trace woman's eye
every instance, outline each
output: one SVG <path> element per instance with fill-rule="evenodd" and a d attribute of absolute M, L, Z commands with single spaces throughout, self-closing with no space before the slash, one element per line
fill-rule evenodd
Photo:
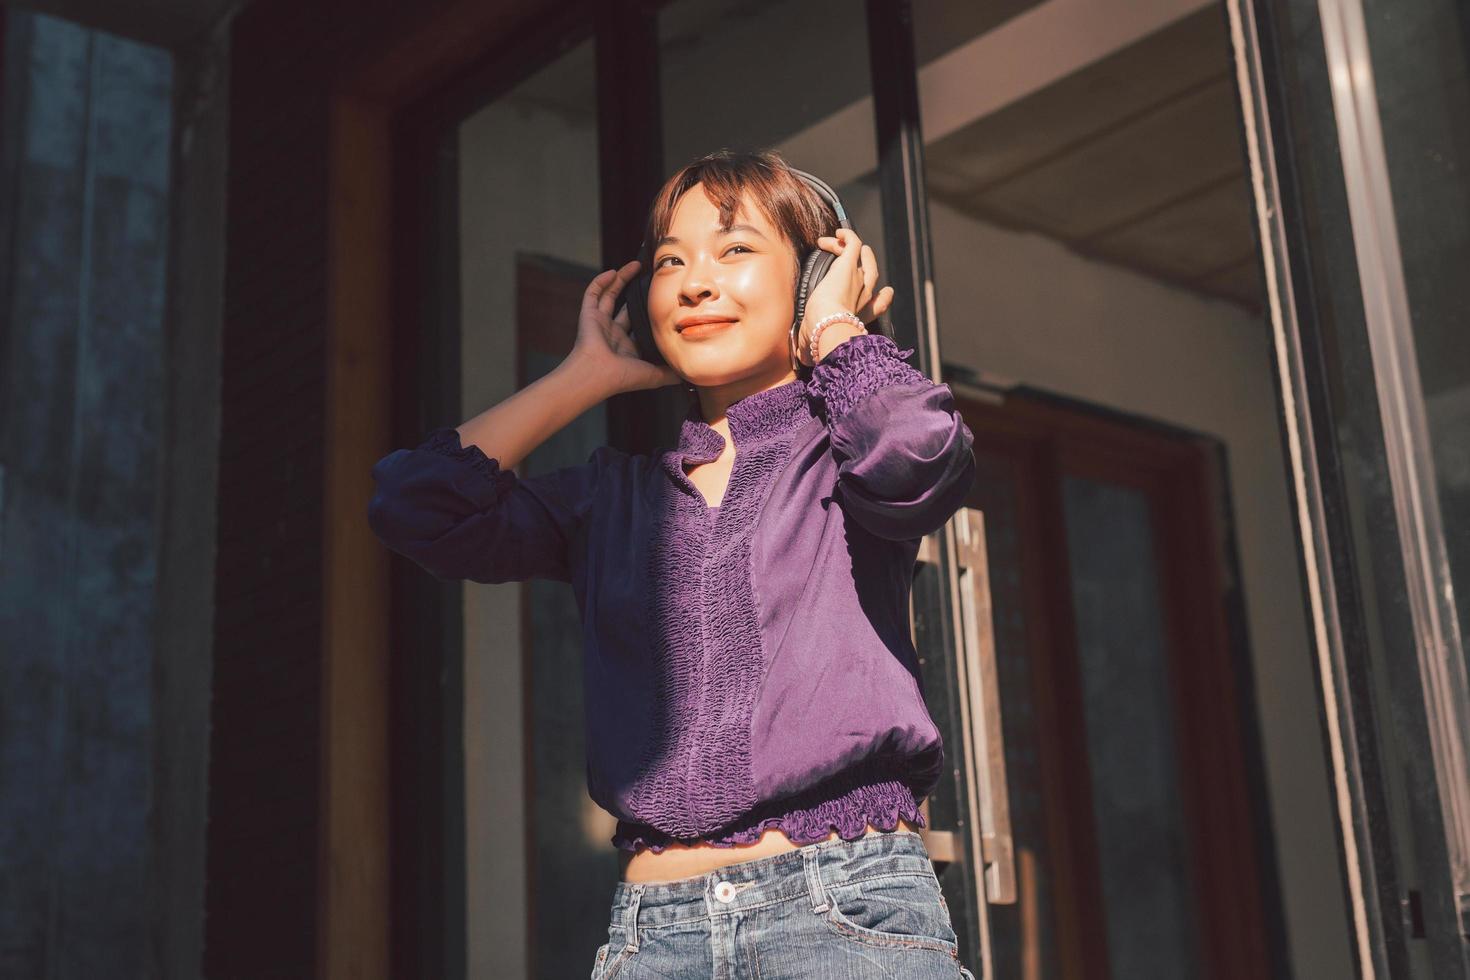
<path fill-rule="evenodd" d="M 662 267 L 665 262 L 670 259 L 676 259 L 678 256 L 668 255 L 657 260 L 654 265 L 655 269 Z M 754 252 L 747 246 L 736 244 L 727 249 L 725 254 L 729 254 L 736 249 L 743 249 L 748 252 Z"/>

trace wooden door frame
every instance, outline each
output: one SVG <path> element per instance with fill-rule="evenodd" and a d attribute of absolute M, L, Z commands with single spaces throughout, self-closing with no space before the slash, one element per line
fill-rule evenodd
<path fill-rule="evenodd" d="M 1077 978 L 1108 977 L 1103 897 L 1099 888 L 1081 697 L 1060 478 L 1068 473 L 1135 487 L 1149 498 L 1163 592 L 1178 765 L 1195 880 L 1208 884 L 1199 892 L 1201 959 L 1213 978 L 1284 975 L 1286 962 L 1270 820 L 1252 696 L 1252 675 L 1222 444 L 1215 438 L 1031 389 L 1017 388 L 997 404 L 959 396 L 957 401 L 980 446 L 1015 459 L 1033 494 L 1018 501 L 1020 532 L 1041 557 L 1024 571 L 1028 646 L 1032 657 L 1049 846 L 1055 857 L 1056 896 L 1067 905 L 1056 924 L 1062 975 Z"/>
<path fill-rule="evenodd" d="M 324 977 L 366 980 L 416 974 L 451 953 L 415 948 L 435 944 L 405 927 L 397 911 L 418 901 L 403 873 L 412 863 L 394 860 L 404 818 L 434 827 L 444 817 L 442 800 L 403 801 L 404 773 L 394 747 L 395 706 L 391 558 L 371 534 L 359 505 L 371 496 L 370 466 L 411 432 L 418 394 L 401 357 L 424 328 L 417 310 L 423 273 L 409 245 L 422 230 L 412 219 L 422 174 L 405 173 L 404 132 L 419 122 L 413 111 L 432 101 L 436 91 L 463 91 L 466 79 L 490 85 L 539 52 L 524 43 L 550 21 L 570 16 L 592 18 L 584 0 L 551 4 L 526 0 L 458 0 L 428 9 L 412 25 L 399 24 L 335 69 L 329 90 L 327 336 L 324 436 L 322 806 L 319 837 L 317 973 Z"/>

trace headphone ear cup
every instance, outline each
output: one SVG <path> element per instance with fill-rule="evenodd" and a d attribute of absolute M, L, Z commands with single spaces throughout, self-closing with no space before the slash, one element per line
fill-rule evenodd
<path fill-rule="evenodd" d="M 641 271 L 625 286 L 626 304 L 629 316 L 630 331 L 640 358 L 661 365 L 664 361 L 653 339 L 647 304 L 648 296 L 648 282 Z"/>
<path fill-rule="evenodd" d="M 801 272 L 798 277 L 796 294 L 794 327 L 803 319 L 807 302 L 812 292 L 825 276 L 836 258 L 835 254 L 819 248 L 809 252 L 804 260 Z"/>

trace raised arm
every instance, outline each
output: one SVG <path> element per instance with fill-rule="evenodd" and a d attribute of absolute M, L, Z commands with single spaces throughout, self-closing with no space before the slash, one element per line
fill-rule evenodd
<path fill-rule="evenodd" d="M 820 334 L 809 386 L 823 402 L 832 452 L 838 468 L 836 494 L 845 511 L 876 536 L 898 541 L 919 538 L 940 528 L 961 507 L 974 479 L 973 435 L 955 406 L 951 390 L 904 362 L 914 351 L 901 351 L 892 339 L 839 318 Z M 854 312 L 863 324 L 870 323 L 892 303 L 893 287 L 874 292 L 879 274 L 875 255 L 850 228 L 839 228 L 834 235 L 818 238 L 818 246 L 837 256 L 810 296 L 802 318 L 800 354 L 803 363 L 813 363 L 807 345 L 815 325 L 835 313 Z"/>
<path fill-rule="evenodd" d="M 810 385 L 824 402 L 832 449 L 838 464 L 838 492 L 845 510 L 875 535 L 892 540 L 914 539 L 939 529 L 962 506 L 975 478 L 976 464 L 972 450 L 973 436 L 955 405 L 950 386 L 937 383 L 905 362 L 914 350 L 900 350 L 892 339 L 880 334 L 859 334 L 837 344 L 813 367 Z"/>
<path fill-rule="evenodd" d="M 511 469 L 553 434 L 612 394 L 676 382 L 677 374 L 638 358 L 624 315 L 610 316 L 617 294 L 638 267 L 636 261 L 595 277 L 585 293 L 575 348 L 559 366 L 522 390 L 458 426 L 435 429 L 414 449 L 398 449 L 381 458 L 371 470 L 377 488 L 368 505 L 368 523 L 384 544 L 444 580 L 466 579 L 485 583 L 540 578 L 570 581 L 572 564 L 570 548 L 608 471 L 626 457 L 620 451 L 600 446 L 583 464 L 523 478 Z"/>
<path fill-rule="evenodd" d="M 372 473 L 377 488 L 368 507 L 368 523 L 383 543 L 443 580 L 465 579 L 489 583 L 541 578 L 571 581 L 570 547 L 607 468 L 622 454 L 602 446 L 583 464 L 523 478 L 510 469 L 560 428 L 602 399 L 598 382 L 571 358 L 545 376 L 463 425 L 432 430 L 416 448 L 395 450 L 375 463 Z"/>

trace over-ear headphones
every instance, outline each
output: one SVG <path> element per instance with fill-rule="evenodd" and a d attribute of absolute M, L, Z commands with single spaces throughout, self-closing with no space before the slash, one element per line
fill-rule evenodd
<path fill-rule="evenodd" d="M 647 305 L 650 284 L 653 271 L 651 250 L 646 239 L 641 245 L 637 256 L 640 266 L 638 274 L 625 288 L 623 297 L 629 313 L 631 332 L 641 357 L 655 364 L 667 365 L 654 340 Z M 834 253 L 815 247 L 804 256 L 796 285 L 794 320 L 789 329 L 790 347 L 793 365 L 802 367 L 796 351 L 796 341 L 808 297 L 829 270 L 837 257 Z M 841 228 L 853 229 L 846 212 L 836 192 L 825 182 L 810 173 L 791 167 L 791 171 L 809 186 L 833 208 Z"/>

